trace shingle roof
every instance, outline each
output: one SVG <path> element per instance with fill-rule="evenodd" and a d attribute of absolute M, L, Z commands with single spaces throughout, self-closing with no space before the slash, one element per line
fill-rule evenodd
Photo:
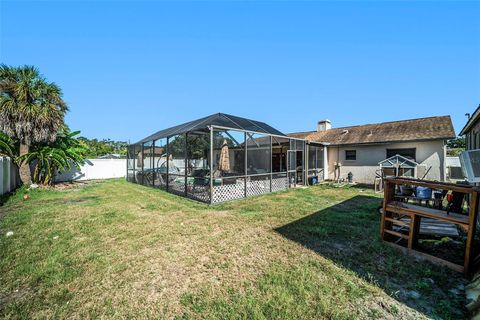
<path fill-rule="evenodd" d="M 157 132 L 137 142 L 137 143 L 141 143 L 162 138 L 170 137 L 174 135 L 185 133 L 190 131 L 203 130 L 207 129 L 208 126 L 219 126 L 233 129 L 237 129 L 262 133 L 284 136 L 286 135 L 265 123 L 248 119 L 222 113 L 217 113 L 209 116 L 188 122 L 169 128 Z"/>
<path fill-rule="evenodd" d="M 374 143 L 399 142 L 429 140 L 450 139 L 455 138 L 455 134 L 450 116 L 437 116 L 433 117 L 397 121 L 338 128 L 331 129 L 319 132 L 315 131 L 292 133 L 289 136 L 336 145 L 371 144 Z"/>

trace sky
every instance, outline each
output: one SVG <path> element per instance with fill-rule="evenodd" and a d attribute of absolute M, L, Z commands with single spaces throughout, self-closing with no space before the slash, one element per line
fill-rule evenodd
<path fill-rule="evenodd" d="M 218 112 L 227 113 L 265 122 L 285 133 L 314 130 L 318 120 L 330 119 L 334 127 L 364 124 L 440 115 L 451 115 L 457 134 L 466 122 L 465 112 L 473 112 L 480 102 L 480 2 L 444 1 L 407 2 L 379 1 L 361 2 L 215 1 L 207 2 L 71 1 L 33 2 L 0 0 L 0 62 L 15 66 L 27 64 L 36 66 L 47 79 L 59 84 L 70 110 L 65 120 L 72 130 L 81 130 L 83 136 L 134 142 L 161 129 Z"/>

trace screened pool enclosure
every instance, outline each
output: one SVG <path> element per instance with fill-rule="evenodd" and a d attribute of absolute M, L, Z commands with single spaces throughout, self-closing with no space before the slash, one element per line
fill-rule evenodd
<path fill-rule="evenodd" d="M 304 140 L 292 138 L 264 123 L 234 116 L 219 113 L 160 131 L 135 143 L 128 146 L 127 180 L 132 182 L 163 189 L 172 193 L 208 203 L 217 203 L 286 189 L 293 186 L 304 184 L 312 175 L 317 175 L 319 180 L 323 180 L 323 146 L 307 144 Z M 310 157 L 307 162 L 308 153 Z"/>

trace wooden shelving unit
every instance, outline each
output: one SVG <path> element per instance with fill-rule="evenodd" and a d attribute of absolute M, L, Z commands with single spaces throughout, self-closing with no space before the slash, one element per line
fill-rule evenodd
<path fill-rule="evenodd" d="M 438 264 L 444 265 L 459 272 L 468 273 L 471 269 L 474 260 L 480 260 L 478 255 L 475 259 L 471 259 L 473 248 L 473 244 L 476 228 L 479 204 L 478 196 L 480 191 L 478 187 L 405 178 L 385 178 L 383 210 L 381 224 L 381 238 L 391 245 L 402 250 L 403 252 L 424 258 Z M 464 258 L 464 263 L 461 265 L 416 250 L 418 243 L 418 235 L 422 218 L 428 218 L 455 224 L 459 226 L 467 233 Z M 438 190 L 448 190 L 468 194 L 469 202 L 469 207 L 468 214 L 464 215 L 455 213 L 447 213 L 447 211 L 427 207 L 404 202 L 396 201 L 395 194 L 398 185 L 422 186 Z M 405 246 L 397 244 L 401 239 L 407 242 Z"/>

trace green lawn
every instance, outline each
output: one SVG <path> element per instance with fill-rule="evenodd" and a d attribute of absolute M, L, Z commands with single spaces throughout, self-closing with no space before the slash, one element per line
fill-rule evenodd
<path fill-rule="evenodd" d="M 65 190 L 32 190 L 28 201 L 22 200 L 23 191 L 17 192 L 0 209 L 0 315 L 7 318 L 136 318 L 299 319 L 328 318 L 343 319 L 366 318 L 416 319 L 420 317 L 464 318 L 464 297 L 461 287 L 465 282 L 459 274 L 403 255 L 379 241 L 379 219 L 376 208 L 381 200 L 368 189 L 321 186 L 286 191 L 219 205 L 209 206 L 153 189 L 116 179 Z M 14 231 L 12 236 L 6 237 L 8 231 Z"/>

